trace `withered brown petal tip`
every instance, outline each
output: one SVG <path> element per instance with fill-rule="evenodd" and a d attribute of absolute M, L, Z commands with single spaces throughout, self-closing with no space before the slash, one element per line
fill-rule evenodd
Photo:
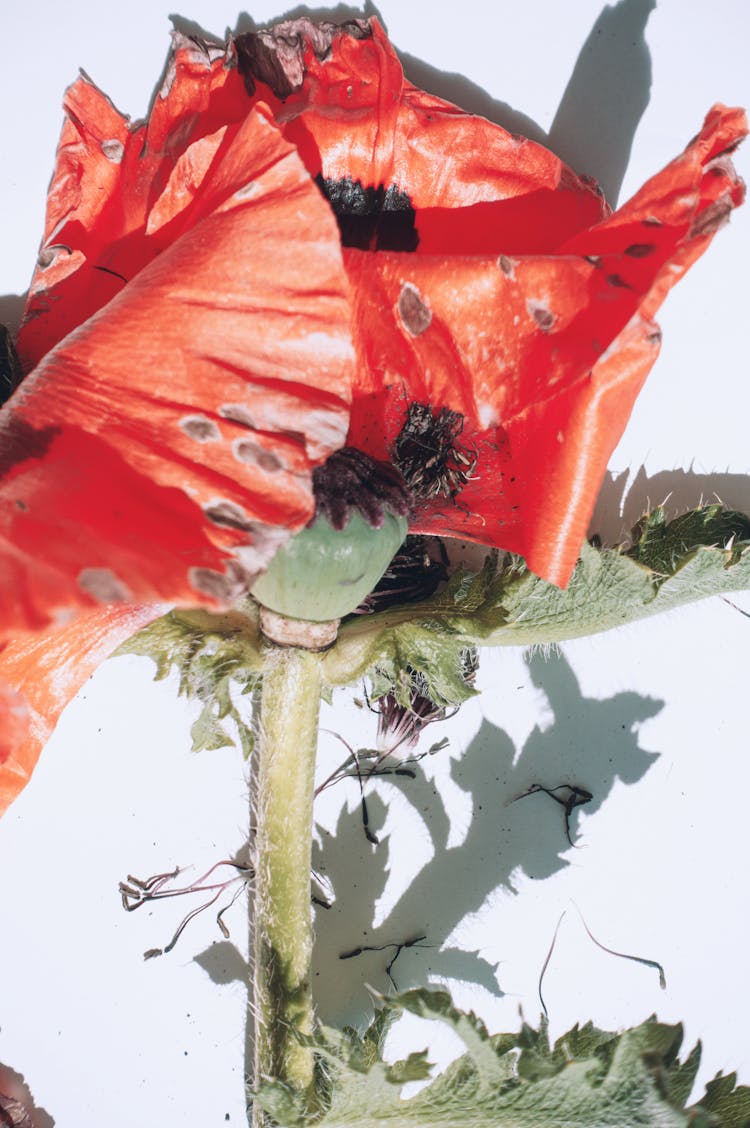
<path fill-rule="evenodd" d="M 257 79 L 269 86 L 277 97 L 284 99 L 301 87 L 305 73 L 304 53 L 307 46 L 311 47 L 317 58 L 321 60 L 327 56 L 335 39 L 344 34 L 359 39 L 367 38 L 371 33 L 369 21 L 365 19 L 355 19 L 338 24 L 326 21 L 313 21 L 308 16 L 281 22 L 256 32 L 246 32 L 235 39 L 239 71 L 243 76 L 249 95 L 254 94 Z"/>

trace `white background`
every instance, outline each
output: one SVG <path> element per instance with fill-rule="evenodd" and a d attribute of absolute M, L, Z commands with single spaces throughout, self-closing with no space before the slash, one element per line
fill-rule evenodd
<path fill-rule="evenodd" d="M 548 660 L 508 651 L 483 656 L 480 697 L 427 739 L 447 734 L 450 748 L 426 762 L 425 779 L 372 789 L 371 820 L 386 827 L 377 850 L 364 842 L 354 784 L 331 791 L 320 806 L 320 859 L 336 887 L 336 906 L 318 914 L 316 989 L 325 1020 L 364 1020 L 369 1006 L 363 980 L 385 991 L 387 952 L 341 963 L 338 953 L 365 943 L 400 941 L 425 933 L 431 947 L 404 952 L 393 969 L 399 987 L 444 981 L 496 1031 L 539 1015 L 537 982 L 559 916 L 567 910 L 543 985 L 554 1036 L 579 1019 L 615 1029 L 650 1015 L 685 1023 L 687 1043 L 704 1040 L 701 1080 L 733 1067 L 750 1084 L 747 840 L 750 770 L 747 754 L 747 655 L 750 621 L 719 599 L 566 647 Z M 56 1128 L 211 1128 L 243 1124 L 244 956 L 221 939 L 209 912 L 189 929 L 171 956 L 143 963 L 142 950 L 165 943 L 183 912 L 179 901 L 128 916 L 120 908 L 117 881 L 195 863 L 195 873 L 240 848 L 247 828 L 246 769 L 233 749 L 191 756 L 188 729 L 196 710 L 175 701 L 173 683 L 152 684 L 149 660 L 120 658 L 104 666 L 67 711 L 31 783 L 0 824 L 0 1060 L 23 1076 Z M 382 0 L 379 11 L 415 82 L 550 143 L 577 168 L 600 177 L 611 199 L 624 199 L 685 146 L 713 101 L 748 104 L 747 51 L 750 11 L 744 0 L 643 0 L 511 3 L 507 0 Z M 747 276 L 750 210 L 743 210 L 666 302 L 663 352 L 612 462 L 613 478 L 602 494 L 595 527 L 615 538 L 648 500 L 678 507 L 715 496 L 749 512 Z M 104 6 L 46 1 L 7 6 L 0 18 L 3 46 L 0 294 L 22 294 L 37 250 L 64 89 L 81 65 L 123 111 L 143 116 L 168 47 L 168 6 L 149 0 Z M 561 809 L 543 794 L 505 805 L 533 783 L 577 783 L 595 795 L 571 823 L 577 849 L 567 846 Z M 362 747 L 374 743 L 374 723 L 340 695 L 322 722 Z M 233 8 L 197 0 L 185 15 L 218 35 L 238 20 Z M 598 939 L 612 948 L 663 962 L 667 991 L 651 969 L 606 955 L 588 940 L 574 903 Z M 434 1033 L 413 1022 L 399 1034 L 399 1047 L 420 1048 Z M 240 901 L 227 919 L 240 951 L 245 943 L 244 907 Z M 260 23 L 284 12 L 260 0 L 251 14 Z M 321 757 L 332 765 L 343 750 L 325 734 Z M 456 1053 L 449 1039 L 436 1040 L 435 1055 Z M 18 303 L 3 298 L 1 315 L 11 319 Z"/>

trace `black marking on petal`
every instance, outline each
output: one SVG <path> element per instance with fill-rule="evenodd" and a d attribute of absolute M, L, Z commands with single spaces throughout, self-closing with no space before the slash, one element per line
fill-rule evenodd
<path fill-rule="evenodd" d="M 625 248 L 625 254 L 631 257 L 639 259 L 646 257 L 653 253 L 657 249 L 654 243 L 634 243 Z"/>
<path fill-rule="evenodd" d="M 0 478 L 27 460 L 43 460 L 60 429 L 55 427 L 49 427 L 37 430 L 24 420 L 9 411 L 4 417 L 0 431 Z"/>
<path fill-rule="evenodd" d="M 616 288 L 632 289 L 633 287 L 620 275 L 616 273 L 612 273 L 607 276 L 606 280 L 608 284 Z"/>
<path fill-rule="evenodd" d="M 364 188 L 360 182 L 347 177 L 339 180 L 325 179 L 320 173 L 316 178 L 316 182 L 330 204 L 337 219 L 343 245 L 364 250 L 386 250 L 408 252 L 416 250 L 419 240 L 415 225 L 415 212 L 408 194 L 395 185 Z"/>
<path fill-rule="evenodd" d="M 118 272 L 110 268 L 103 266 L 96 265 L 92 268 L 98 271 L 106 273 L 117 278 L 123 282 L 123 283 L 127 284 L 128 279 Z"/>
<path fill-rule="evenodd" d="M 406 282 L 402 289 L 398 301 L 398 313 L 405 328 L 413 336 L 419 336 L 427 330 L 432 320 L 432 312 L 422 297 L 418 289 L 413 284 Z"/>
<path fill-rule="evenodd" d="M 410 490 L 419 498 L 426 499 L 441 496 L 455 499 L 476 469 L 478 458 L 476 452 L 458 441 L 464 426 L 463 416 L 445 407 L 436 413 L 427 405 L 414 403 L 409 406 L 406 418 L 393 447 L 393 460 Z"/>

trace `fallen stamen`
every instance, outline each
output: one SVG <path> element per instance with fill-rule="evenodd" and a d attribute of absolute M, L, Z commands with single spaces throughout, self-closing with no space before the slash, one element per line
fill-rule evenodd
<path fill-rule="evenodd" d="M 237 882 L 242 883 L 229 902 L 217 915 L 217 923 L 224 937 L 229 938 L 229 931 L 222 917 L 233 906 L 245 887 L 254 877 L 254 867 L 229 860 L 223 860 L 216 863 L 189 885 L 173 889 L 164 889 L 165 885 L 184 871 L 178 867 L 173 871 L 156 875 L 144 880 L 129 874 L 126 881 L 119 884 L 123 907 L 129 912 L 150 901 L 193 893 L 212 893 L 211 898 L 188 913 L 179 924 L 170 942 L 163 948 L 148 949 L 143 955 L 146 960 L 167 953 L 172 950 L 187 925 L 194 917 L 216 903 L 224 892 Z M 207 883 L 207 879 L 221 866 L 229 866 L 236 872 L 226 880 Z"/>

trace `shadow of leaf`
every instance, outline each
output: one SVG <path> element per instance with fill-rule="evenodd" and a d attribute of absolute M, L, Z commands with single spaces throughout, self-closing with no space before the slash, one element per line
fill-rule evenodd
<path fill-rule="evenodd" d="M 373 905 L 383 893 L 395 854 L 385 842 L 375 849 L 365 841 L 359 809 L 341 811 L 335 833 L 324 838 L 315 860 L 335 889 L 336 903 L 330 911 L 316 914 L 315 989 L 320 1017 L 327 1022 L 361 1022 L 369 1012 L 369 1001 L 362 988 L 364 981 L 385 992 L 393 987 L 384 970 L 397 949 L 364 953 L 355 959 L 341 961 L 339 954 L 360 947 L 377 947 L 425 936 L 425 946 L 403 949 L 391 973 L 400 990 L 424 984 L 426 977 L 461 979 L 497 993 L 496 969 L 478 953 L 441 948 L 466 916 L 480 910 L 490 894 L 500 887 L 514 893 L 519 873 L 541 880 L 569 865 L 563 809 L 542 793 L 513 802 L 535 782 L 550 787 L 563 783 L 584 787 L 593 794 L 586 813 L 598 811 L 617 779 L 631 785 L 643 776 L 657 756 L 638 747 L 637 726 L 658 713 L 663 703 L 632 693 L 621 693 L 602 701 L 583 697 L 574 674 L 564 656 L 547 660 L 537 654 L 528 660 L 533 684 L 545 693 L 554 717 L 550 727 L 534 729 L 518 756 L 508 733 L 485 720 L 465 754 L 451 763 L 451 778 L 470 800 L 473 815 L 461 845 L 449 845 L 451 825 L 442 796 L 425 777 L 394 782 L 421 816 L 435 853 L 377 927 L 373 927 Z M 371 797 L 371 824 L 383 822 L 382 799 Z M 570 815 L 570 836 L 575 840 L 579 807 Z"/>

